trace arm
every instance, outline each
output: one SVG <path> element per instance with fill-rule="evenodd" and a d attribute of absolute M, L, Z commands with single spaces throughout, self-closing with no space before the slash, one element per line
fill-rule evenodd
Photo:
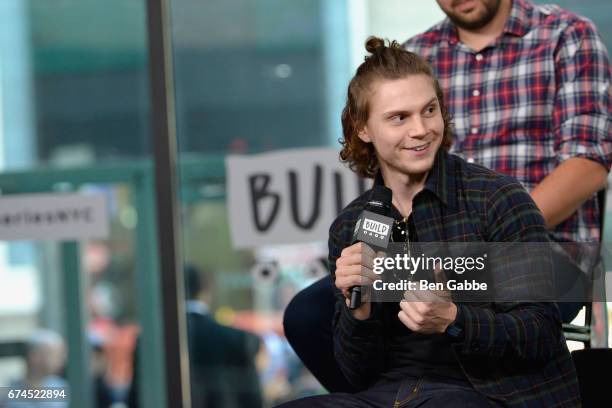
<path fill-rule="evenodd" d="M 592 24 L 586 21 L 576 21 L 566 31 L 560 41 L 555 56 L 555 67 L 557 89 L 554 102 L 552 124 L 555 139 L 555 147 L 558 157 L 558 167 L 539 183 L 532 192 L 532 197 L 542 212 L 548 228 L 552 228 L 563 221 L 576 211 L 584 202 L 599 190 L 605 187 L 607 176 L 611 163 L 612 142 L 610 134 L 610 124 L 612 112 L 612 106 L 610 102 L 610 66 L 606 49 Z"/>
<path fill-rule="evenodd" d="M 547 228 L 551 229 L 566 219 L 581 207 L 583 203 L 598 191 L 606 187 L 608 174 L 607 169 L 598 162 L 580 157 L 573 157 L 563 162 L 534 188 L 531 193 L 532 198 L 544 217 Z"/>
<path fill-rule="evenodd" d="M 484 355 L 501 358 L 507 354 L 520 359 L 535 361 L 546 361 L 553 357 L 558 351 L 561 343 L 561 323 L 558 309 L 555 303 L 497 303 L 494 308 L 484 308 L 463 304 L 458 305 L 457 318 L 452 327 L 461 327 L 462 331 L 459 349 L 462 354 L 477 355 Z"/>
<path fill-rule="evenodd" d="M 455 333 L 446 332 L 453 336 L 459 352 L 469 355 L 485 355 L 498 358 L 509 355 L 515 358 L 534 361 L 545 361 L 556 354 L 563 339 L 559 312 L 556 303 L 535 303 L 513 302 L 496 303 L 491 307 L 480 307 L 469 304 L 458 304 L 457 318 L 450 327 L 454 328 Z M 487 205 L 488 241 L 513 243 L 528 242 L 548 242 L 547 234 L 543 218 L 527 192 L 516 182 L 504 177 L 494 184 L 487 194 Z M 521 277 L 517 282 L 525 288 L 533 284 L 533 280 Z M 513 273 L 521 269 L 506 265 L 501 267 Z"/>
<path fill-rule="evenodd" d="M 359 389 L 364 389 L 376 379 L 381 371 L 384 351 L 382 332 L 382 323 L 378 316 L 376 307 L 366 316 L 356 315 L 346 306 L 346 299 L 342 292 L 335 285 L 336 307 L 333 322 L 334 355 L 342 372 L 350 384 Z M 348 222 L 337 220 L 331 226 L 329 236 L 329 263 L 332 279 L 336 280 L 336 264 L 344 247 L 349 243 L 342 240 L 337 231 L 341 222 Z"/>

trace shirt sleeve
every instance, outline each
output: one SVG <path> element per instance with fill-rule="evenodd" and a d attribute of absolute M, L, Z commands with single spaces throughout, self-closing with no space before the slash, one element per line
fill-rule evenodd
<path fill-rule="evenodd" d="M 351 385 L 360 390 L 364 389 L 379 377 L 382 367 L 384 349 L 383 326 L 376 304 L 372 304 L 372 310 L 370 318 L 363 320 L 355 319 L 346 304 L 345 299 L 340 290 L 334 286 L 334 291 L 336 298 L 336 305 L 333 323 L 334 355 L 341 371 Z M 336 220 L 330 228 L 329 237 L 329 266 L 332 278 L 335 280 L 336 261 L 340 256 L 342 249 L 349 244 L 342 240 L 338 234 L 338 229 L 341 227 L 340 223 L 349 221 Z"/>
<path fill-rule="evenodd" d="M 563 339 L 559 309 L 555 302 L 523 302 L 513 301 L 493 303 L 487 308 L 466 303 L 457 305 L 458 314 L 452 330 L 446 333 L 455 338 L 454 345 L 459 352 L 465 355 L 483 355 L 500 358 L 509 356 L 520 359 L 532 361 L 546 361 L 557 354 Z M 488 241 L 500 243 L 547 242 L 548 238 L 543 218 L 532 199 L 519 183 L 508 178 L 504 177 L 489 190 L 487 202 Z M 530 277 L 520 277 L 516 280 L 527 291 L 531 290 L 535 280 Z M 509 273 L 523 270 L 503 265 L 503 273 Z M 526 249 L 539 247 L 525 245 Z M 516 293 L 522 293 L 520 286 Z"/>
<path fill-rule="evenodd" d="M 587 20 L 578 20 L 569 25 L 560 39 L 555 56 L 555 68 L 556 90 L 553 111 L 553 127 L 558 164 L 572 157 L 583 157 L 600 163 L 609 171 L 612 161 L 612 142 L 610 133 L 612 108 L 610 101 L 610 83 L 611 73 L 610 64 L 606 48 L 592 23 Z"/>

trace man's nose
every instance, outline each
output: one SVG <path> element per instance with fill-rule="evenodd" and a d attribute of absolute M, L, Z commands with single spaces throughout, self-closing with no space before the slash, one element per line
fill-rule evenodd
<path fill-rule="evenodd" d="M 426 127 L 422 117 L 415 115 L 412 119 L 409 130 L 409 133 L 410 137 L 414 137 L 417 138 L 425 136 L 427 133 Z"/>

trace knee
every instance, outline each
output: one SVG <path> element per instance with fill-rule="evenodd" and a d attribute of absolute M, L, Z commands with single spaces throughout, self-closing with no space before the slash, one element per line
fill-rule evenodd
<path fill-rule="evenodd" d="M 309 320 L 311 316 L 308 312 L 307 296 L 305 296 L 305 290 L 303 290 L 294 296 L 285 309 L 283 319 L 283 326 L 286 338 L 287 338 L 291 344 L 296 339 L 298 339 L 308 332 Z"/>
<path fill-rule="evenodd" d="M 285 335 L 290 343 L 309 334 L 321 332 L 327 332 L 331 330 L 331 322 L 333 315 L 335 301 L 331 279 L 327 277 L 318 281 L 296 294 L 285 309 L 283 320 L 283 324 Z"/>

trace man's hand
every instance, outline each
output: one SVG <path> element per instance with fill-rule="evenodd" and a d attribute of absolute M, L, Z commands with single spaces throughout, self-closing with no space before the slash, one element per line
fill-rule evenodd
<path fill-rule="evenodd" d="M 400 306 L 401 310 L 398 314 L 400 321 L 407 327 L 414 332 L 424 334 L 444 333 L 447 327 L 455 320 L 457 312 L 457 307 L 454 303 L 440 299 L 432 299 L 438 296 L 432 291 L 410 291 L 406 296 L 407 299 L 401 301 Z"/>
<path fill-rule="evenodd" d="M 424 334 L 444 333 L 447 327 L 455 320 L 457 313 L 457 306 L 453 303 L 449 292 L 445 290 L 441 291 L 437 290 L 411 290 L 405 292 L 404 299 L 400 303 L 400 311 L 397 316 L 403 324 L 414 332 Z M 446 284 L 446 277 L 441 270 L 434 271 L 436 282 L 440 282 Z"/>
<path fill-rule="evenodd" d="M 373 260 L 376 256 L 375 251 L 366 244 L 359 242 L 343 249 L 340 257 L 336 260 L 335 283 L 336 287 L 341 290 L 346 299 L 347 306 L 350 306 L 350 288 L 354 286 L 365 286 L 369 288 L 372 284 L 374 280 L 378 279 L 377 275 L 372 272 L 373 264 Z M 361 298 L 361 306 L 352 312 L 354 317 L 360 320 L 365 320 L 370 316 L 371 308 L 369 300 L 369 291 L 362 291 Z"/>

